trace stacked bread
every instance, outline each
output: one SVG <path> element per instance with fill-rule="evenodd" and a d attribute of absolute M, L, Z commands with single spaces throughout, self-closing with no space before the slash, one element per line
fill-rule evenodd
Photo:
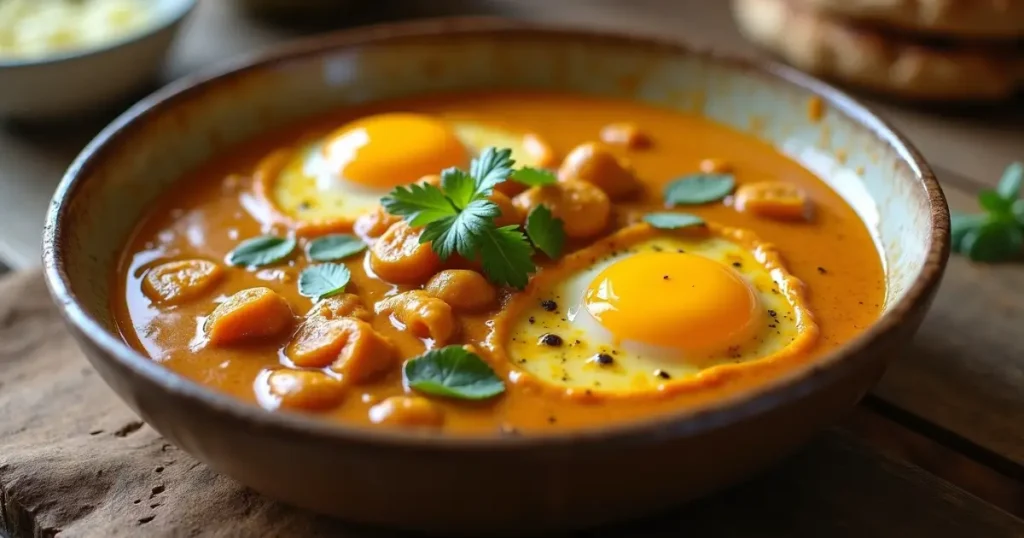
<path fill-rule="evenodd" d="M 740 30 L 748 39 L 794 66 L 821 77 L 878 92 L 916 100 L 994 100 L 1008 97 L 1024 87 L 1024 0 L 733 0 L 733 10 Z"/>

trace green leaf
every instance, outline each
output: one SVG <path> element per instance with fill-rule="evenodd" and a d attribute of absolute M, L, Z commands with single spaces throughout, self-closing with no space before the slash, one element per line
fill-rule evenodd
<path fill-rule="evenodd" d="M 388 213 L 402 217 L 412 226 L 416 227 L 425 225 L 443 218 L 456 215 L 458 210 L 439 188 L 429 184 L 417 184 L 397 187 L 381 200 L 381 204 Z"/>
<path fill-rule="evenodd" d="M 987 215 L 981 214 L 973 214 L 953 213 L 951 216 L 951 245 L 954 250 L 958 252 L 962 252 L 961 245 L 964 237 L 968 232 L 976 229 L 986 223 L 988 219 Z"/>
<path fill-rule="evenodd" d="M 473 259 L 478 239 L 485 229 L 494 227 L 493 220 L 500 212 L 500 208 L 494 203 L 488 200 L 481 199 L 472 201 L 468 206 L 456 215 L 432 222 L 425 227 L 420 237 L 420 243 L 432 241 L 432 250 L 443 260 L 447 260 L 455 252 L 469 259 Z"/>
<path fill-rule="evenodd" d="M 561 254 L 566 238 L 564 230 L 564 224 L 562 220 L 553 216 L 551 212 L 546 206 L 538 205 L 527 216 L 525 226 L 526 233 L 534 245 L 552 259 L 558 258 Z"/>
<path fill-rule="evenodd" d="M 511 149 L 506 148 L 500 149 L 489 147 L 484 149 L 478 157 L 472 161 L 469 174 L 476 180 L 476 196 L 480 198 L 489 196 L 496 185 L 506 180 L 512 173 L 515 161 L 511 159 Z"/>
<path fill-rule="evenodd" d="M 1019 227 L 1002 222 L 992 221 L 978 228 L 968 231 L 961 241 L 961 251 L 974 261 L 987 262 L 998 262 L 1010 260 L 1019 257 L 1024 240 L 1024 234 Z"/>
<path fill-rule="evenodd" d="M 452 167 L 441 172 L 441 184 L 444 195 L 448 197 L 455 206 L 461 210 L 465 208 L 474 199 L 476 188 L 475 179 L 460 169 Z"/>
<path fill-rule="evenodd" d="M 227 263 L 234 266 L 258 267 L 274 264 L 288 257 L 296 246 L 295 238 L 266 235 L 253 238 L 243 241 L 227 255 Z"/>
<path fill-rule="evenodd" d="M 341 260 L 361 252 L 368 247 L 360 238 L 347 234 L 332 234 L 312 240 L 307 246 L 307 255 L 310 260 L 320 262 Z"/>
<path fill-rule="evenodd" d="M 478 356 L 457 345 L 452 345 L 436 350 L 432 350 L 406 362 L 403 368 L 403 376 L 407 385 L 415 390 L 431 395 L 470 400 L 481 400 L 496 396 L 504 392 L 505 388 L 503 381 L 498 377 L 490 366 Z"/>
<path fill-rule="evenodd" d="M 555 174 L 548 170 L 529 167 L 523 167 L 513 172 L 510 178 L 514 181 L 531 187 L 536 186 L 541 186 L 553 184 L 557 182 L 557 178 Z"/>
<path fill-rule="evenodd" d="M 999 193 L 993 190 L 984 190 L 979 193 L 978 197 L 979 205 L 988 212 L 998 214 L 1005 214 L 1009 212 L 1012 205 L 1012 201 L 1002 197 Z"/>
<path fill-rule="evenodd" d="M 664 212 L 660 213 L 651 213 L 644 216 L 644 221 L 656 228 L 663 229 L 677 229 L 696 226 L 703 226 L 706 222 L 700 217 L 695 215 L 684 213 L 675 213 Z"/>
<path fill-rule="evenodd" d="M 350 271 L 346 266 L 334 263 L 325 263 L 307 267 L 300 274 L 298 281 L 299 293 L 303 296 L 318 300 L 338 294 L 344 290 L 350 279 Z"/>
<path fill-rule="evenodd" d="M 731 174 L 705 173 L 696 173 L 672 181 L 664 189 L 665 202 L 670 206 L 703 204 L 721 200 L 732 192 L 735 187 L 735 180 Z"/>
<path fill-rule="evenodd" d="M 1015 162 L 1007 167 L 1002 176 L 997 188 L 998 193 L 1004 200 L 1011 201 L 1017 200 L 1019 196 L 1022 184 L 1024 181 L 1024 165 L 1019 162 Z"/>
<path fill-rule="evenodd" d="M 529 280 L 529 274 L 535 271 L 536 267 L 532 259 L 533 249 L 517 225 L 510 225 L 499 228 L 490 227 L 485 229 L 480 239 L 479 248 L 480 259 L 484 273 L 490 281 L 499 285 L 505 285 L 520 289 L 524 289 Z"/>
<path fill-rule="evenodd" d="M 1024 199 L 1021 199 L 1014 202 L 1011 208 L 1011 211 L 1015 218 L 1019 226 L 1024 227 Z"/>

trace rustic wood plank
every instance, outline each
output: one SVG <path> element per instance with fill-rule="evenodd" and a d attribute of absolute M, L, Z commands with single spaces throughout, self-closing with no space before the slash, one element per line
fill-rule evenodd
<path fill-rule="evenodd" d="M 363 529 L 322 518 L 269 501 L 216 474 L 173 447 L 126 409 L 95 375 L 66 333 L 37 273 L 17 273 L 0 284 L 0 417 L 0 526 L 16 536 L 170 536 L 202 534 L 212 536 L 392 536 L 387 532 Z M 845 433 L 831 431 L 768 473 L 720 495 L 681 508 L 661 516 L 594 531 L 589 536 L 656 536 L 763 537 L 965 536 L 1016 537 L 1024 535 L 1024 522 L 925 472 L 887 458 Z"/>
<path fill-rule="evenodd" d="M 995 265 L 976 264 L 958 256 L 953 256 L 935 302 L 916 339 L 899 360 L 894 362 L 874 392 L 880 398 L 1010 461 L 1015 467 L 1005 471 L 1024 478 L 1024 389 L 1024 270 L 1024 265 L 1014 263 Z M 953 210 L 977 211 L 974 194 L 963 189 L 972 186 L 971 180 L 945 173 L 945 191 Z"/>

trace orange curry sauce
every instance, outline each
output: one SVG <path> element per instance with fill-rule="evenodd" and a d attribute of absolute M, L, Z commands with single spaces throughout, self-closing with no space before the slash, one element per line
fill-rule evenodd
<path fill-rule="evenodd" d="M 680 176 L 699 171 L 702 159 L 717 159 L 729 165 L 738 184 L 769 180 L 797 185 L 815 204 L 810 222 L 776 221 L 742 213 L 722 202 L 679 208 L 713 222 L 751 230 L 777 248 L 790 272 L 805 283 L 811 311 L 821 331 L 813 352 L 771 364 L 752 362 L 724 381 L 660 398 L 611 397 L 582 399 L 510 381 L 510 365 L 501 364 L 478 344 L 480 354 L 506 382 L 506 393 L 479 403 L 430 397 L 444 414 L 443 432 L 466 434 L 495 434 L 513 428 L 527 433 L 602 426 L 701 405 L 750 388 L 840 346 L 877 319 L 885 296 L 883 270 L 872 238 L 852 209 L 819 179 L 763 142 L 707 120 L 633 102 L 562 94 L 493 92 L 430 96 L 345 109 L 265 136 L 224 154 L 188 176 L 153 207 L 127 243 L 115 276 L 117 292 L 112 307 L 124 339 L 133 347 L 176 372 L 209 387 L 255 403 L 254 384 L 262 371 L 282 367 L 282 355 L 291 335 L 243 345 L 195 347 L 204 320 L 223 298 L 248 287 L 267 286 L 285 298 L 298 319 L 313 305 L 311 299 L 298 295 L 296 276 L 309 263 L 299 246 L 285 263 L 255 270 L 228 266 L 223 259 L 242 240 L 267 233 L 287 234 L 288 229 L 263 227 L 249 212 L 254 206 L 251 175 L 261 158 L 278 148 L 325 133 L 358 117 L 396 110 L 445 115 L 539 134 L 560 158 L 580 143 L 598 140 L 602 127 L 615 122 L 635 123 L 653 142 L 648 149 L 618 149 L 646 185 L 646 192 L 631 202 L 629 207 L 663 211 L 662 184 Z M 213 289 L 193 301 L 171 307 L 154 305 L 141 289 L 146 270 L 159 263 L 193 257 L 220 263 L 226 274 Z M 339 406 L 318 413 L 323 419 L 373 427 L 368 410 L 384 398 L 411 392 L 403 386 L 400 360 L 383 376 L 366 384 L 349 386 Z M 364 254 L 345 260 L 353 276 L 347 292 L 358 294 L 368 309 L 385 296 L 410 286 L 396 286 L 366 276 Z M 423 341 L 394 327 L 388 315 L 376 315 L 371 324 L 396 345 L 403 360 L 423 353 Z M 495 311 L 459 317 L 456 343 L 479 344 L 486 339 Z"/>

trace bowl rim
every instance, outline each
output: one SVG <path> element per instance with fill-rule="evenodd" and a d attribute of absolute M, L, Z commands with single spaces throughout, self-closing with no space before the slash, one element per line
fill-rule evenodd
<path fill-rule="evenodd" d="M 0 56 L 0 72 L 11 72 L 20 69 L 40 68 L 65 63 L 69 63 L 87 57 L 100 55 L 114 50 L 131 46 L 152 36 L 175 27 L 197 8 L 199 0 L 175 0 L 179 5 L 169 9 L 169 14 L 137 30 L 110 41 L 84 48 L 74 48 L 52 54 L 24 59 L 4 59 Z"/>
<path fill-rule="evenodd" d="M 628 445 L 667 437 L 692 436 L 744 420 L 793 401 L 843 376 L 872 345 L 899 331 L 904 320 L 926 307 L 944 272 L 949 252 L 949 212 L 941 187 L 920 153 L 901 133 L 845 93 L 813 77 L 783 65 L 697 49 L 678 41 L 620 31 L 581 28 L 566 24 L 487 17 L 446 17 L 365 26 L 299 40 L 179 79 L 138 102 L 98 134 L 77 157 L 59 183 L 46 216 L 43 239 L 43 262 L 46 285 L 66 322 L 102 351 L 102 355 L 175 396 L 186 398 L 253 430 L 286 432 L 297 442 L 342 442 L 389 449 L 465 451 L 522 449 L 600 443 L 604 446 Z M 62 225 L 77 190 L 107 156 L 117 152 L 118 146 L 151 117 L 203 93 L 210 86 L 229 83 L 233 78 L 295 60 L 421 39 L 444 39 L 448 36 L 500 35 L 609 44 L 693 56 L 772 79 L 822 99 L 825 105 L 858 123 L 898 154 L 924 189 L 929 202 L 928 239 L 925 261 L 904 296 L 862 333 L 822 357 L 792 370 L 768 383 L 696 409 L 690 409 L 607 426 L 518 436 L 449 434 L 433 432 L 417 432 L 349 425 L 297 413 L 266 411 L 259 406 L 216 391 L 176 373 L 132 348 L 88 313 L 72 292 L 62 247 L 66 233 Z"/>

